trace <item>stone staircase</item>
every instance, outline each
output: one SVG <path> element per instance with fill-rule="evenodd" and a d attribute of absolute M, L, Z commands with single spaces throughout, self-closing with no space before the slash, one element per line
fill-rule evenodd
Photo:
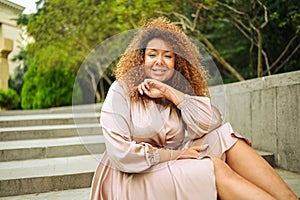
<path fill-rule="evenodd" d="M 57 199 L 61 195 L 66 193 L 67 197 L 59 199 L 83 199 L 79 194 L 85 195 L 84 200 L 88 198 L 88 193 L 94 171 L 105 148 L 104 141 L 99 123 L 101 105 L 91 105 L 71 107 L 67 107 L 30 111 L 12 111 L 0 112 L 0 199 Z M 277 169 L 279 173 L 296 193 L 300 197 L 300 175 L 283 170 Z M 273 166 L 275 165 L 274 156 L 272 153 L 264 152 L 258 152 Z M 38 193 L 40 198 L 36 197 Z M 32 196 L 24 194 L 31 194 Z M 71 194 L 75 195 L 70 197 Z"/>
<path fill-rule="evenodd" d="M 100 158 L 105 149 L 104 141 L 101 132 L 101 128 L 99 124 L 100 110 L 101 105 L 94 106 L 77 106 L 76 114 L 72 114 L 72 107 L 31 111 L 17 111 L 0 112 L 0 136 L 1 140 L 0 145 L 0 197 L 19 195 L 80 188 L 86 188 L 90 187 L 93 173 Z"/>

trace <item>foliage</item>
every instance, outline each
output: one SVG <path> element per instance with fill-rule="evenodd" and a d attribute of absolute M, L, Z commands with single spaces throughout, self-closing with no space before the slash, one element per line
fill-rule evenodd
<path fill-rule="evenodd" d="M 203 46 L 215 59 L 224 78 L 225 82 L 230 82 L 240 80 L 239 75 L 243 78 L 248 79 L 288 71 L 299 70 L 299 50 L 300 46 L 299 41 L 299 12 L 300 6 L 298 1 L 286 0 L 269 0 L 265 1 L 255 0 L 242 0 L 238 1 L 230 0 L 188 0 L 189 8 L 184 11 L 175 11 L 163 14 L 169 16 L 173 16 L 189 35 L 197 38 L 201 42 Z"/>
<path fill-rule="evenodd" d="M 0 89 L 0 110 L 3 109 L 19 109 L 20 99 L 16 91 L 10 88 L 8 90 L 4 90 Z"/>
<path fill-rule="evenodd" d="M 273 63 L 270 67 L 272 73 L 281 73 L 290 71 L 299 70 L 300 54 L 299 48 L 300 48 L 300 1 L 284 0 L 280 0 L 274 1 L 268 0 L 269 10 L 269 26 L 266 27 L 265 32 L 266 33 L 264 38 L 265 42 L 265 48 L 269 50 L 268 55 L 269 55 L 270 63 Z M 267 71 L 264 71 L 263 75 L 267 75 Z M 284 54 L 282 59 L 278 59 L 283 54 Z"/>
<path fill-rule="evenodd" d="M 163 8 L 163 10 L 168 11 L 172 8 L 171 2 L 158 0 L 150 1 L 137 0 L 133 1 L 123 1 L 119 0 L 111 1 L 69 0 L 67 1 L 54 0 L 50 1 L 40 1 L 43 5 L 36 14 L 27 17 L 21 16 L 19 22 L 20 25 L 27 25 L 27 31 L 30 36 L 34 38 L 35 42 L 27 46 L 27 59 L 29 63 L 29 70 L 26 75 L 24 87 L 22 91 L 22 107 L 27 109 L 32 108 L 40 108 L 50 106 L 56 106 L 72 103 L 69 97 L 69 93 L 72 93 L 72 89 L 77 71 L 88 54 L 99 44 L 107 38 L 124 31 L 140 26 L 145 18 L 156 16 L 155 10 Z M 104 99 L 105 93 L 97 84 L 93 89 L 88 89 L 84 88 L 81 93 L 84 97 L 93 90 L 102 91 L 97 97 L 96 101 L 100 101 Z M 100 80 L 100 85 L 104 86 L 111 83 L 114 78 L 111 76 L 107 75 Z M 68 83 L 61 81 L 62 77 L 69 71 Z M 91 85 L 93 81 L 91 76 L 84 85 Z M 56 97 L 66 93 L 69 91 L 68 95 L 63 95 L 59 98 Z M 55 85 L 49 83 L 56 81 Z M 54 88 L 58 89 L 54 93 Z M 104 80 L 108 83 L 103 84 Z M 68 97 L 68 100 L 64 99 Z"/>
<path fill-rule="evenodd" d="M 27 94 L 22 96 L 22 109 L 31 109 L 52 107 L 70 105 L 72 102 L 73 82 L 75 74 L 68 71 L 62 68 L 56 68 L 56 69 L 43 72 L 39 72 L 33 67 L 31 67 L 25 76 L 25 83 L 22 90 L 22 94 Z M 81 91 L 76 91 L 78 95 L 81 95 Z"/>
<path fill-rule="evenodd" d="M 72 96 L 74 80 L 76 76 L 76 72 L 74 68 L 74 63 L 76 62 L 76 58 L 73 58 L 68 51 L 68 48 L 63 47 L 60 43 L 53 42 L 52 45 L 49 45 L 38 51 L 35 51 L 28 59 L 30 64 L 29 69 L 25 76 L 24 81 L 24 86 L 22 90 L 22 108 L 27 109 L 32 109 L 52 107 L 67 105 L 70 105 L 72 102 Z M 65 46 L 68 47 L 69 45 L 66 40 Z M 80 94 L 81 94 L 81 91 L 76 91 Z M 30 44 L 29 48 L 32 46 Z M 30 51 L 27 52 L 31 53 Z"/>
<path fill-rule="evenodd" d="M 108 38 L 112 36 L 134 28 L 138 28 L 147 19 L 164 15 L 181 26 L 191 38 L 199 42 L 214 59 L 217 65 L 225 83 L 294 70 L 299 70 L 299 63 L 300 59 L 299 50 L 300 9 L 299 1 L 287 0 L 242 0 L 238 1 L 232 0 L 175 0 L 171 1 L 153 0 L 130 0 L 126 1 L 116 0 L 111 1 L 97 0 L 68 0 L 64 1 L 56 0 L 46 1 L 40 0 L 38 13 L 29 15 L 21 15 L 18 22 L 21 26 L 27 26 L 27 33 L 36 41 L 26 46 L 26 60 L 28 67 L 24 80 L 24 86 L 22 90 L 22 107 L 27 109 L 49 107 L 53 106 L 68 105 L 72 103 L 72 88 L 78 70 L 92 50 Z M 115 60 L 98 83 L 94 81 L 101 75 L 87 64 L 86 68 L 90 75 L 81 86 L 81 91 L 74 91 L 78 95 L 86 96 L 96 90 L 96 102 L 102 101 L 110 84 L 114 79 L 112 73 Z M 119 50 L 119 46 L 108 49 L 112 52 Z M 79 97 L 77 103 L 86 103 L 83 98 Z M 12 86 L 17 90 L 21 86 Z"/>

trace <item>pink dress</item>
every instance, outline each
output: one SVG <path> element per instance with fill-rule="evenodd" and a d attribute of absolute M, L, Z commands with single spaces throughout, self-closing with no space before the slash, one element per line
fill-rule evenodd
<path fill-rule="evenodd" d="M 239 136 L 235 134 L 229 123 L 222 124 L 221 116 L 219 112 L 211 106 L 210 98 L 204 97 L 185 95 L 184 99 L 177 107 L 171 106 L 162 106 L 153 101 L 146 105 L 140 102 L 131 102 L 120 83 L 116 81 L 112 84 L 102 108 L 101 115 L 101 123 L 105 139 L 106 149 L 102 159 L 99 164 L 94 175 L 91 190 L 91 199 L 96 200 L 109 200 L 113 199 L 120 200 L 138 200 L 143 199 L 156 200 L 175 199 L 179 200 L 194 199 L 199 199 L 208 200 L 217 199 L 217 195 L 214 172 L 214 167 L 212 162 L 207 156 L 214 156 L 225 160 L 225 151 L 232 147 Z M 180 150 L 185 149 L 192 145 L 203 145 L 210 144 L 206 150 L 201 152 L 201 156 L 197 159 L 192 159 L 172 160 L 165 162 L 159 163 L 160 157 L 171 156 L 169 149 Z M 185 137 L 189 139 L 184 141 Z"/>

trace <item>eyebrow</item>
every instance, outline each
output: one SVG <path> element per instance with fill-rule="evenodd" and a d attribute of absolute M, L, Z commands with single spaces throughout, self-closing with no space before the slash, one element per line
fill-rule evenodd
<path fill-rule="evenodd" d="M 169 52 L 174 53 L 170 50 L 159 49 L 151 48 L 146 48 L 145 50 L 151 51 L 155 51 L 162 50 L 167 53 Z"/>

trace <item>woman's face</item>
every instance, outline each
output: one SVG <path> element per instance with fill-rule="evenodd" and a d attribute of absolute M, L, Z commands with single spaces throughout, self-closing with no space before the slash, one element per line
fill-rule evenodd
<path fill-rule="evenodd" d="M 145 52 L 144 62 L 145 66 L 145 72 L 147 77 L 153 79 L 163 82 L 169 80 L 172 76 L 174 72 L 175 64 L 175 55 L 172 51 L 172 49 L 170 45 L 165 41 L 159 38 L 154 38 L 148 42 Z"/>

